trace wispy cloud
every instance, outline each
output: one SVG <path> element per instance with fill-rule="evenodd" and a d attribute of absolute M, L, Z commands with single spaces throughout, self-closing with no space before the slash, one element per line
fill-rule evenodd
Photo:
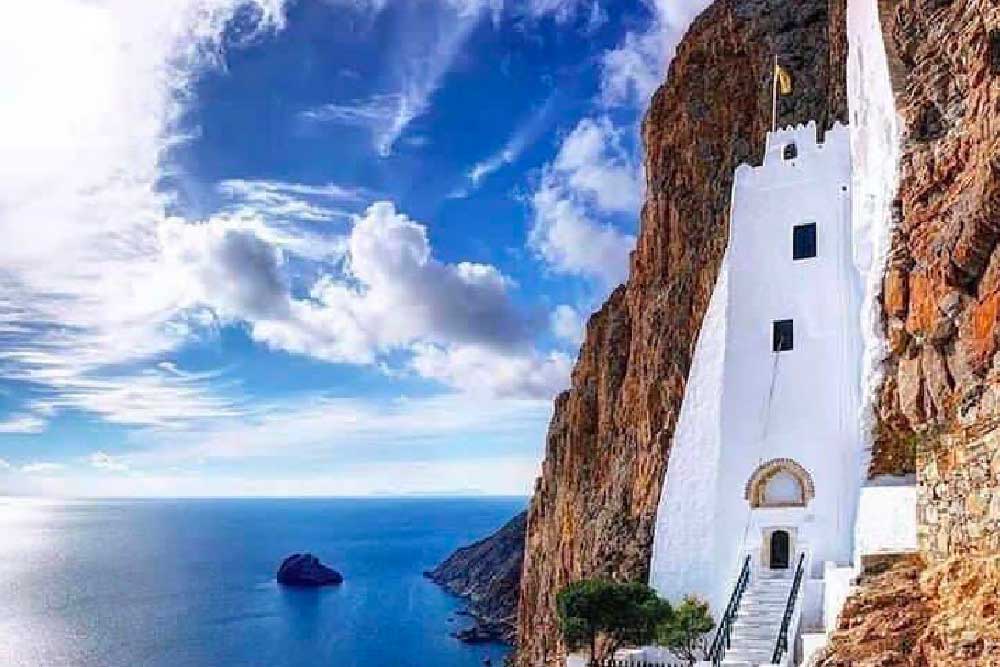
<path fill-rule="evenodd" d="M 551 116 L 555 100 L 554 94 L 543 105 L 515 130 L 501 149 L 490 157 L 474 165 L 469 171 L 467 175 L 472 187 L 478 187 L 484 179 L 505 166 L 513 164 L 529 146 L 539 138 L 551 121 Z"/>
<path fill-rule="evenodd" d="M 384 76 L 383 91 L 364 99 L 329 103 L 303 111 L 302 118 L 307 121 L 336 123 L 365 127 L 372 133 L 374 147 L 379 155 L 388 156 L 412 122 L 429 110 L 431 98 L 438 90 L 460 56 L 464 45 L 491 7 L 489 0 L 442 1 L 409 5 L 398 4 L 395 9 L 403 14 L 399 23 L 401 33 L 389 39 L 394 46 L 389 58 L 392 65 Z"/>
<path fill-rule="evenodd" d="M 238 418 L 220 419 L 175 432 L 139 432 L 133 439 L 133 448 L 106 459 L 103 455 L 87 462 L 127 467 L 130 473 L 158 474 L 171 469 L 197 470 L 207 466 L 240 469 L 257 476 L 273 461 L 286 461 L 293 455 L 297 464 L 320 465 L 334 473 L 353 466 L 383 462 L 416 461 L 434 454 L 452 461 L 476 460 L 497 455 L 501 451 L 535 456 L 552 408 L 550 400 L 515 398 L 485 401 L 474 395 L 450 394 L 424 397 L 401 397 L 387 400 L 330 397 L 319 395 L 294 397 L 259 405 L 252 411 Z"/>
<path fill-rule="evenodd" d="M 88 461 L 93 468 L 110 472 L 125 472 L 129 470 L 128 466 L 117 459 L 101 451 L 96 451 L 88 457 Z"/>
<path fill-rule="evenodd" d="M 227 179 L 219 182 L 216 187 L 220 194 L 231 201 L 226 210 L 236 213 L 247 213 L 261 216 L 270 221 L 288 220 L 310 222 L 321 222 L 349 218 L 359 204 L 372 196 L 367 189 L 359 187 L 346 187 L 335 184 L 315 185 L 267 180 Z"/>
<path fill-rule="evenodd" d="M 26 464 L 20 468 L 20 472 L 27 474 L 46 474 L 59 473 L 66 469 L 66 465 L 53 462 L 34 462 L 36 463 Z"/>
<path fill-rule="evenodd" d="M 0 421 L 0 433 L 15 434 L 35 434 L 44 432 L 48 422 L 43 418 L 37 415 L 31 414 L 16 414 Z"/>
<path fill-rule="evenodd" d="M 39 461 L 11 469 L 0 481 L 0 489 L 20 493 L 39 493 L 64 496 L 120 496 L 327 495 L 367 495 L 421 493 L 528 493 L 537 471 L 538 451 L 552 407 L 549 400 L 506 399 L 486 401 L 470 394 L 445 395 L 382 400 L 321 396 L 295 396 L 258 405 L 239 417 L 219 418 L 174 431 L 144 430 L 134 433 L 125 449 L 112 454 L 101 450 L 80 459 Z M 292 459 L 305 469 L 289 473 L 283 465 Z"/>

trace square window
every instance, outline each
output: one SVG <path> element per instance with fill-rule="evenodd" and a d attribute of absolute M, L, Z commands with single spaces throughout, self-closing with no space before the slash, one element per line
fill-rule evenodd
<path fill-rule="evenodd" d="M 816 223 L 799 224 L 793 227 L 793 260 L 815 257 L 817 253 L 816 238 Z"/>
<path fill-rule="evenodd" d="M 773 322 L 773 327 L 772 352 L 789 351 L 793 349 L 793 320 L 778 320 Z"/>

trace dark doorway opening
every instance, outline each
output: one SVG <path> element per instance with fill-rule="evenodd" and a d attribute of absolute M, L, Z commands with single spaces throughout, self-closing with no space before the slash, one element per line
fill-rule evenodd
<path fill-rule="evenodd" d="M 772 532 L 770 540 L 770 569 L 788 569 L 790 560 L 790 537 L 788 532 L 784 530 L 776 530 Z"/>

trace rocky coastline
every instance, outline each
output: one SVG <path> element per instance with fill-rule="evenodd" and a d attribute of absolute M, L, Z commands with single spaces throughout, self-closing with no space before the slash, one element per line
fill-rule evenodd
<path fill-rule="evenodd" d="M 459 614 L 471 620 L 471 625 L 454 632 L 453 637 L 470 644 L 494 642 L 516 643 L 516 618 L 523 556 L 527 512 L 522 512 L 488 537 L 457 550 L 434 568 L 424 573 L 427 578 L 451 593 L 468 600 L 468 608 Z"/>

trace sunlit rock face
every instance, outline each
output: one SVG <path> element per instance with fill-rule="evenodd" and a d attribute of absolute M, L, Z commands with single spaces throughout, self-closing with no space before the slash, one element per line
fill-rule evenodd
<path fill-rule="evenodd" d="M 1000 592 L 1000 555 L 970 557 L 953 557 L 929 566 L 916 556 L 880 566 L 862 576 L 858 592 L 848 600 L 829 645 L 816 663 L 817 667 L 984 667 L 1000 664 L 1000 614 L 996 600 Z"/>
<path fill-rule="evenodd" d="M 778 119 L 781 126 L 815 120 L 822 130 L 846 118 L 845 34 L 844 3 L 839 0 L 719 0 L 692 24 L 670 67 L 667 81 L 653 97 L 642 129 L 646 153 L 647 194 L 628 282 L 616 290 L 590 321 L 570 389 L 558 398 L 548 435 L 545 462 L 530 509 L 518 624 L 519 664 L 533 667 L 558 663 L 562 655 L 555 610 L 555 595 L 566 583 L 583 577 L 600 575 L 632 580 L 647 580 L 656 510 L 673 432 L 682 399 L 695 344 L 727 243 L 733 171 L 742 162 L 760 163 L 765 133 L 771 126 L 771 76 L 776 51 L 794 76 L 795 94 L 781 99 Z"/>
<path fill-rule="evenodd" d="M 908 0 L 880 8 L 878 15 L 888 61 L 900 129 L 898 187 L 892 206 L 894 228 L 883 290 L 883 312 L 890 353 L 878 404 L 883 435 L 873 461 L 874 472 L 891 472 L 895 465 L 913 466 L 913 459 L 892 451 L 893 445 L 913 439 L 898 436 L 934 426 L 947 430 L 994 420 L 1000 412 L 996 329 L 1000 307 L 1000 257 L 996 248 L 1000 230 L 1000 75 L 996 66 L 1000 45 L 1000 6 L 987 0 L 936 2 Z"/>

